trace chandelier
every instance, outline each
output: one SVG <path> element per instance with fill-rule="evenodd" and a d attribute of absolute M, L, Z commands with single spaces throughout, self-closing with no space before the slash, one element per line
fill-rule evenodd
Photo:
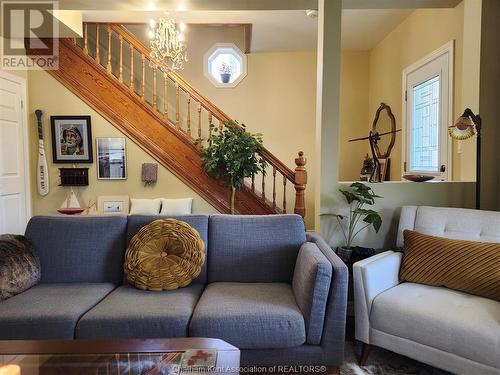
<path fill-rule="evenodd" d="M 148 34 L 150 38 L 150 66 L 161 69 L 162 71 L 183 69 L 184 63 L 188 61 L 187 56 L 185 39 L 183 33 L 186 27 L 184 23 L 179 23 L 178 27 L 173 19 L 161 18 L 157 21 L 151 19 L 149 22 L 149 29 Z"/>

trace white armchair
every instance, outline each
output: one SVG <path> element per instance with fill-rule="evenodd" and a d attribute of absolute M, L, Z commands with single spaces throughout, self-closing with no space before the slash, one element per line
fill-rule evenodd
<path fill-rule="evenodd" d="M 388 251 L 353 264 L 355 315 L 355 338 L 364 344 L 360 362 L 363 366 L 373 344 L 457 374 L 500 374 L 500 302 L 444 288 L 406 282 L 399 283 L 398 273 L 402 259 L 402 252 Z M 403 247 L 403 229 L 412 229 L 422 233 L 444 237 L 493 242 L 500 242 L 500 212 L 495 212 L 458 209 L 411 206 L 402 208 L 397 245 Z"/>

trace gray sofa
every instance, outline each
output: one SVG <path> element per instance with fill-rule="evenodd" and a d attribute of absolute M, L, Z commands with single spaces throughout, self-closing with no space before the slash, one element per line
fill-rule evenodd
<path fill-rule="evenodd" d="M 366 344 L 376 345 L 457 374 L 468 374 L 500 375 L 500 302 L 493 300 L 445 288 L 407 282 L 400 283 L 398 277 L 402 256 L 401 252 L 387 251 L 354 264 L 355 314 L 355 338 Z M 402 208 L 397 241 L 397 247 L 403 247 L 403 230 L 408 229 L 430 235 L 449 238 L 496 243 L 500 243 L 500 212 L 452 208 L 407 206 Z M 364 345 L 364 350 L 367 355 L 369 346 Z"/>
<path fill-rule="evenodd" d="M 220 338 L 240 348 L 242 365 L 306 364 L 339 365 L 343 362 L 347 289 L 347 268 L 319 236 L 305 233 L 303 220 L 296 215 L 244 216 L 218 215 L 193 215 L 177 217 L 197 229 L 205 243 L 207 258 L 201 274 L 189 286 L 172 291 L 154 292 L 138 290 L 126 283 L 123 274 L 124 253 L 128 243 L 141 227 L 159 216 L 107 217 L 33 217 L 29 223 L 25 234 L 33 243 L 41 263 L 41 281 L 35 287 L 0 303 L 0 339 L 79 339 L 205 337 Z"/>

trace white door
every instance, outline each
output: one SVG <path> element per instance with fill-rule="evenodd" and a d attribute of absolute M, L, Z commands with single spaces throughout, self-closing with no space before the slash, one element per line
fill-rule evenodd
<path fill-rule="evenodd" d="M 29 199 L 29 189 L 27 173 L 27 130 L 24 122 L 25 118 L 23 104 L 25 100 L 25 81 L 21 78 L 0 70 L 0 234 L 6 233 L 23 234 L 30 214 Z"/>
<path fill-rule="evenodd" d="M 435 176 L 437 180 L 448 180 L 451 176 L 451 160 L 450 156 L 451 146 L 447 130 L 451 122 L 452 104 L 452 92 L 450 88 L 452 84 L 451 67 L 453 54 L 452 45 L 441 49 L 405 71 L 406 122 L 405 131 L 405 159 L 404 170 L 406 174 L 422 174 Z"/>

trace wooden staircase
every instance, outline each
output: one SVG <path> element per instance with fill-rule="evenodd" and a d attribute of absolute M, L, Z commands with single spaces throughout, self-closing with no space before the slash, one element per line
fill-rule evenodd
<path fill-rule="evenodd" d="M 178 74 L 150 63 L 149 50 L 124 27 L 117 24 L 96 24 L 84 23 L 84 37 L 80 39 L 59 39 L 59 69 L 46 71 L 99 113 L 218 210 L 224 213 L 230 213 L 230 190 L 205 173 L 202 167 L 201 151 L 210 135 L 210 123 L 222 127 L 222 122 L 231 120 L 226 114 L 214 105 Z M 300 151 L 295 161 L 295 171 L 289 168 L 265 148 L 261 156 L 269 163 L 265 175 L 256 175 L 246 181 L 244 188 L 236 194 L 235 208 L 239 214 L 265 214 L 293 212 L 305 217 L 304 193 L 307 181 L 306 160 Z M 288 208 L 287 196 L 294 194 L 295 198 L 293 209 Z M 27 48 L 27 55 L 36 56 L 38 52 Z"/>

